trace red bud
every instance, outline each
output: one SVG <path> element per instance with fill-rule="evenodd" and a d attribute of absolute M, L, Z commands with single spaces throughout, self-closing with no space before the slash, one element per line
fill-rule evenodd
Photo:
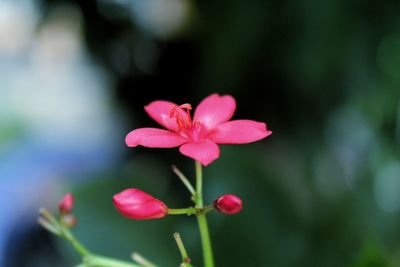
<path fill-rule="evenodd" d="M 219 211 L 226 214 L 235 214 L 239 212 L 241 210 L 242 206 L 242 200 L 238 197 L 234 195 L 230 194 L 225 194 L 214 201 L 214 207 Z"/>
<path fill-rule="evenodd" d="M 131 219 L 144 220 L 149 219 L 162 218 L 168 214 L 168 208 L 163 202 L 140 190 L 135 188 L 129 188 L 113 196 L 113 202 L 117 210 L 123 215 Z"/>
<path fill-rule="evenodd" d="M 67 193 L 61 200 L 59 204 L 59 210 L 61 214 L 67 214 L 71 213 L 72 209 L 73 209 L 74 201 L 74 196 L 71 194 L 73 193 Z"/>

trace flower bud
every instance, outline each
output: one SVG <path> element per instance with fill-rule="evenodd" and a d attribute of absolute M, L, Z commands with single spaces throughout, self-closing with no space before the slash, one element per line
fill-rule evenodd
<path fill-rule="evenodd" d="M 113 202 L 117 210 L 123 215 L 131 219 L 144 220 L 149 219 L 162 218 L 168 214 L 168 208 L 163 202 L 140 190 L 135 188 L 129 188 L 113 196 Z"/>
<path fill-rule="evenodd" d="M 74 201 L 74 196 L 71 194 L 73 193 L 67 193 L 61 200 L 59 204 L 59 210 L 61 214 L 67 214 L 71 213 L 72 209 L 73 209 Z"/>
<path fill-rule="evenodd" d="M 242 206 L 242 200 L 238 197 L 234 195 L 230 194 L 225 194 L 214 201 L 213 206 L 219 211 L 226 214 L 235 214 L 239 212 L 241 210 Z"/>
<path fill-rule="evenodd" d="M 77 222 L 77 221 L 76 217 L 72 214 L 66 214 L 61 217 L 61 222 L 69 228 L 71 228 L 75 226 Z"/>

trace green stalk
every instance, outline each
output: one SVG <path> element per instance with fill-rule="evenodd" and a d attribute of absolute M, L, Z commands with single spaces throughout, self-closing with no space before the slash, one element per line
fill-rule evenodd
<path fill-rule="evenodd" d="M 85 257 L 91 255 L 91 253 L 84 247 L 66 227 L 63 227 L 62 230 L 62 236 L 69 241 L 78 253 L 83 257 Z"/>
<path fill-rule="evenodd" d="M 186 267 L 192 267 L 192 265 L 190 263 L 190 259 L 187 252 L 182 240 L 179 233 L 174 233 L 174 237 L 181 255 L 182 257 L 182 262 L 181 266 Z"/>
<path fill-rule="evenodd" d="M 140 265 L 125 261 L 107 257 L 92 254 L 86 247 L 77 240 L 73 234 L 66 225 L 65 225 L 52 214 L 44 208 L 40 208 L 39 212 L 41 216 L 38 220 L 39 224 L 49 231 L 59 236 L 64 238 L 69 241 L 74 248 L 82 257 L 83 261 L 84 262 L 76 267 L 85 267 L 83 266 L 92 267 L 145 267 L 145 265 Z M 155 264 L 150 266 L 155 267 Z M 148 267 L 151 265 L 147 265 Z"/>
<path fill-rule="evenodd" d="M 171 215 L 180 215 L 182 214 L 191 215 L 196 213 L 196 208 L 192 207 L 187 208 L 173 209 L 169 208 L 168 210 L 168 214 Z"/>
<path fill-rule="evenodd" d="M 202 188 L 202 167 L 200 162 L 196 161 L 195 162 L 196 180 L 196 189 L 195 200 L 196 208 L 201 208 L 203 207 Z"/>
<path fill-rule="evenodd" d="M 205 212 L 198 212 L 196 215 L 197 217 L 202 244 L 203 252 L 204 263 L 205 267 L 214 267 L 213 255 L 209 231 Z M 195 163 L 196 175 L 196 189 L 195 200 L 196 208 L 201 209 L 203 208 L 202 185 L 202 167 L 200 162 L 196 161 Z"/>
<path fill-rule="evenodd" d="M 192 196 L 195 195 L 195 191 L 189 180 L 186 177 L 175 165 L 172 165 L 171 167 L 173 172 L 174 172 L 186 187 L 188 190 L 192 195 Z"/>
<path fill-rule="evenodd" d="M 158 267 L 153 263 L 149 261 L 149 260 L 145 258 L 140 254 L 136 252 L 134 252 L 131 257 L 133 260 L 139 264 L 144 267 Z"/>
<path fill-rule="evenodd" d="M 117 259 L 102 256 L 91 254 L 75 237 L 67 228 L 63 228 L 63 233 L 62 234 L 73 246 L 77 252 L 81 255 L 84 260 L 84 263 L 90 265 L 88 266 L 105 267 L 140 267 L 143 265 L 140 265 L 132 263 Z"/>
<path fill-rule="evenodd" d="M 133 263 L 128 262 L 121 260 L 105 257 L 97 255 L 89 255 L 84 258 L 84 263 L 90 266 L 101 267 L 140 267 L 143 265 L 140 265 Z"/>

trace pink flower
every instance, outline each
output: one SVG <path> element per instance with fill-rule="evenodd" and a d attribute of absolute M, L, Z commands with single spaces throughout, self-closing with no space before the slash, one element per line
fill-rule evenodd
<path fill-rule="evenodd" d="M 163 202 L 140 190 L 135 188 L 129 188 L 113 196 L 113 202 L 117 210 L 123 215 L 131 219 L 144 220 L 149 219 L 162 218 L 168 214 L 168 208 Z"/>
<path fill-rule="evenodd" d="M 73 209 L 74 201 L 74 196 L 71 194 L 73 193 L 67 193 L 61 200 L 59 204 L 59 210 L 61 214 L 67 214 L 71 213 L 72 209 Z"/>
<path fill-rule="evenodd" d="M 171 102 L 160 100 L 152 102 L 145 107 L 145 111 L 156 121 L 168 130 L 153 128 L 142 128 L 136 129 L 129 133 L 126 138 L 126 144 L 131 147 L 142 146 L 156 148 L 171 148 L 180 146 L 179 150 L 184 155 L 200 162 L 205 166 L 209 164 L 218 158 L 221 153 L 217 144 L 243 144 L 253 142 L 269 136 L 272 132 L 268 131 L 265 123 L 249 120 L 234 120 L 230 121 L 236 108 L 236 104 L 235 100 L 232 96 L 228 95 L 221 96 L 217 94 L 212 94 L 203 100 L 195 110 L 193 119 L 191 118 L 190 111 L 192 109 L 190 104 L 184 104 L 179 106 Z"/>
<path fill-rule="evenodd" d="M 242 206 L 242 200 L 238 197 L 232 194 L 225 194 L 214 201 L 213 206 L 219 211 L 226 214 L 235 214 L 239 212 L 241 210 Z"/>

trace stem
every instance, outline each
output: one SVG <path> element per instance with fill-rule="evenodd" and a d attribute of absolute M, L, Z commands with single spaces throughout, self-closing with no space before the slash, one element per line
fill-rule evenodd
<path fill-rule="evenodd" d="M 47 230 L 52 233 L 59 236 L 61 234 L 60 229 L 56 226 L 55 226 L 49 222 L 49 221 L 44 218 L 40 216 L 37 221 L 39 225 L 40 225 Z"/>
<path fill-rule="evenodd" d="M 213 255 L 209 231 L 205 213 L 202 212 L 197 213 L 197 217 L 202 244 L 203 251 L 204 263 L 205 267 L 214 267 Z M 196 161 L 195 163 L 196 175 L 196 193 L 195 198 L 196 208 L 203 209 L 202 184 L 202 167 L 200 162 Z"/>
<path fill-rule="evenodd" d="M 136 252 L 135 251 L 132 255 L 132 259 L 138 263 L 142 265 L 140 266 L 147 267 L 156 267 L 156 265 L 148 260 L 149 259 L 144 258 L 143 256 Z"/>
<path fill-rule="evenodd" d="M 172 165 L 171 167 L 173 172 L 179 177 L 182 182 L 186 187 L 191 194 L 194 195 L 195 195 L 195 191 L 189 180 L 186 177 L 175 165 Z"/>
<path fill-rule="evenodd" d="M 83 257 L 91 255 L 91 253 L 82 245 L 68 229 L 64 227 L 63 229 L 62 227 L 62 234 L 73 246 L 79 254 Z"/>
<path fill-rule="evenodd" d="M 142 265 L 137 264 L 124 261 L 106 257 L 95 255 L 89 255 L 84 258 L 84 263 L 88 264 L 89 266 L 104 267 L 141 267 Z"/>
<path fill-rule="evenodd" d="M 179 233 L 174 233 L 174 238 L 176 242 L 182 258 L 182 264 L 179 266 L 184 267 L 193 267 L 190 262 L 191 262 L 191 259 L 189 257 L 187 252 L 180 235 Z"/>
<path fill-rule="evenodd" d="M 195 163 L 196 177 L 196 189 L 195 200 L 196 206 L 197 208 L 201 208 L 203 207 L 202 190 L 202 167 L 200 162 L 196 161 Z"/>
<path fill-rule="evenodd" d="M 69 241 L 74 247 L 81 256 L 86 256 L 90 255 L 90 252 L 76 239 L 72 233 L 66 226 L 61 224 L 51 213 L 44 208 L 40 208 L 39 212 L 47 221 L 43 220 L 39 217 L 39 223 L 44 227 L 50 231 L 54 233 L 53 230 L 56 230 L 56 235 L 60 235 Z M 51 226 L 51 228 L 50 229 L 47 227 Z"/>
<path fill-rule="evenodd" d="M 189 258 L 186 250 L 183 243 L 179 233 L 174 233 L 174 237 L 177 244 L 177 245 L 182 257 L 183 262 L 184 261 L 188 258 Z"/>
<path fill-rule="evenodd" d="M 65 225 L 60 221 L 56 219 L 56 217 L 44 208 L 40 208 L 39 212 L 41 216 L 38 220 L 39 224 L 49 231 L 59 236 L 64 238 L 70 242 L 75 249 L 82 257 L 83 263 L 77 266 L 78 267 L 90 266 L 91 267 L 150 267 L 150 265 L 140 265 L 116 259 L 95 255 L 93 254 L 80 243 L 66 225 Z M 151 267 L 155 267 L 155 265 L 151 265 Z"/>
<path fill-rule="evenodd" d="M 40 208 L 39 210 L 39 214 L 45 218 L 50 224 L 58 228 L 60 228 L 59 222 L 58 221 L 48 210 L 44 208 Z"/>
<path fill-rule="evenodd" d="M 214 210 L 214 206 L 212 205 L 208 205 L 210 206 L 206 206 L 202 208 L 202 212 L 205 214 L 213 210 Z"/>
<path fill-rule="evenodd" d="M 214 266 L 212 250 L 211 242 L 209 233 L 208 226 L 205 214 L 201 214 L 197 216 L 200 233 L 202 241 L 203 251 L 204 263 L 206 267 L 212 267 Z"/>
<path fill-rule="evenodd" d="M 173 209 L 169 208 L 168 210 L 168 214 L 171 215 L 179 215 L 184 214 L 191 215 L 196 213 L 196 208 L 192 207 L 188 207 L 190 208 Z"/>

